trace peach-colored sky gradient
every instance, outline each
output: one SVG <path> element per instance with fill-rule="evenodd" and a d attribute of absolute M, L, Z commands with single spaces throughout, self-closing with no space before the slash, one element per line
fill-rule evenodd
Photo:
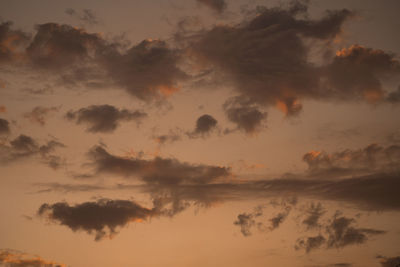
<path fill-rule="evenodd" d="M 106 1 L 2 0 L 0 7 L 0 266 L 13 267 L 67 266 L 80 267 L 172 266 L 177 267 L 223 266 L 366 267 L 400 267 L 400 68 L 399 2 L 395 0 L 380 1 L 347 1 L 203 0 Z"/>

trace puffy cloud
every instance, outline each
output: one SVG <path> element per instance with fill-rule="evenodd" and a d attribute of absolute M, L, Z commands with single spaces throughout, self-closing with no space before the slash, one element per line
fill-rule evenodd
<path fill-rule="evenodd" d="M 5 249 L 1 249 L 0 252 L 0 262 L 1 266 L 8 267 L 66 267 L 66 265 L 43 259 L 41 257 L 28 255 L 28 254 L 13 250 Z"/>
<path fill-rule="evenodd" d="M 15 30 L 11 29 L 12 22 L 2 22 L 0 25 L 0 64 L 12 62 L 16 60 L 19 60 L 22 55 L 24 51 L 24 47 L 29 40 L 29 36 L 21 31 Z"/>
<path fill-rule="evenodd" d="M 307 18 L 307 6 L 296 2 L 287 9 L 279 8 L 259 8 L 256 16 L 248 22 L 244 22 L 236 26 L 224 25 L 218 25 L 207 31 L 203 31 L 191 37 L 179 35 L 179 41 L 188 42 L 191 55 L 202 64 L 206 64 L 225 74 L 231 80 L 235 82 L 237 91 L 241 94 L 241 98 L 249 99 L 250 102 L 266 106 L 276 105 L 285 111 L 287 115 L 293 115 L 299 113 L 301 106 L 299 99 L 304 97 L 319 98 L 322 94 L 319 84 L 321 69 L 308 60 L 311 47 L 304 39 L 312 39 L 317 41 L 318 45 L 323 45 L 317 40 L 332 41 L 340 33 L 343 23 L 354 14 L 350 10 L 329 11 L 322 19 L 314 20 Z"/>
<path fill-rule="evenodd" d="M 66 115 L 66 119 L 74 121 L 78 124 L 88 124 L 87 131 L 95 133 L 97 132 L 106 133 L 110 133 L 116 130 L 119 125 L 121 121 L 134 121 L 138 122 L 142 119 L 148 115 L 140 110 L 132 111 L 125 109 L 118 109 L 113 106 L 109 105 L 93 105 L 88 107 L 80 109 L 76 111 L 69 111 Z"/>
<path fill-rule="evenodd" d="M 59 111 L 60 107 L 46 107 L 38 106 L 34 108 L 33 107 L 32 111 L 28 112 L 24 114 L 24 117 L 31 120 L 32 122 L 37 123 L 42 126 L 44 126 L 46 122 L 46 118 L 49 114 L 50 113 Z"/>
<path fill-rule="evenodd" d="M 20 160 L 26 158 L 39 157 L 40 160 L 51 168 L 56 169 L 60 167 L 63 163 L 62 159 L 58 156 L 52 153 L 56 150 L 54 149 L 61 147 L 65 147 L 64 144 L 54 140 L 49 141 L 43 145 L 39 145 L 38 142 L 31 137 L 26 135 L 19 135 L 18 137 L 12 140 L 7 144 L 0 144 L 0 162 L 5 163 L 9 163 Z"/>
<path fill-rule="evenodd" d="M 170 48 L 165 41 L 148 39 L 130 48 L 126 52 L 121 54 L 115 48 L 109 46 L 100 53 L 99 60 L 102 65 L 117 84 L 125 88 L 128 93 L 141 99 L 147 101 L 163 98 L 172 94 L 179 90 L 178 82 L 187 78 L 187 74 L 178 67 L 181 56 L 179 50 Z"/>
<path fill-rule="evenodd" d="M 46 23 L 37 26 L 37 32 L 35 35 L 33 40 L 27 48 L 26 52 L 32 64 L 36 67 L 44 68 L 53 71 L 58 71 L 86 61 L 87 60 L 91 59 L 96 51 L 103 41 L 99 35 L 95 34 L 89 34 L 82 29 L 78 29 L 68 25 L 62 25 L 54 23 Z"/>
<path fill-rule="evenodd" d="M 363 98 L 370 102 L 376 102 L 383 99 L 385 93 L 382 87 L 381 78 L 393 74 L 400 74 L 400 62 L 395 59 L 395 55 L 386 53 L 383 51 L 357 45 L 352 46 L 338 51 L 332 63 L 327 67 L 326 71 L 325 92 L 326 96 L 333 97 L 337 99 L 350 99 Z"/>
<path fill-rule="evenodd" d="M 216 119 L 210 115 L 206 114 L 204 114 L 197 119 L 196 124 L 194 131 L 186 133 L 190 138 L 194 138 L 199 137 L 199 136 L 204 137 L 208 135 L 217 127 L 217 123 L 218 123 Z"/>
<path fill-rule="evenodd" d="M 218 13 L 221 13 L 226 9 L 227 5 L 225 1 L 226 0 L 196 0 L 197 2 L 206 6 L 207 6 L 212 9 Z"/>
<path fill-rule="evenodd" d="M 9 122 L 7 120 L 0 118 L 0 135 L 9 134 L 10 132 Z"/>
<path fill-rule="evenodd" d="M 64 202 L 60 202 L 53 204 L 44 204 L 39 208 L 38 215 L 48 218 L 50 221 L 57 222 L 68 227 L 74 231 L 82 230 L 90 234 L 95 233 L 95 240 L 98 241 L 106 237 L 113 237 L 117 232 L 117 227 L 122 227 L 132 222 L 145 220 L 156 214 L 156 210 L 145 208 L 134 202 L 126 200 L 115 200 L 101 199 L 95 202 L 86 202 L 72 206 Z"/>
<path fill-rule="evenodd" d="M 264 126 L 263 125 L 263 121 L 267 118 L 267 113 L 261 111 L 254 105 L 238 100 L 238 98 L 234 98 L 227 101 L 223 106 L 227 116 L 229 120 L 237 125 L 237 129 L 245 131 L 248 134 L 252 134 L 256 133 L 261 130 Z M 227 133 L 231 132 L 231 129 L 224 132 Z"/>

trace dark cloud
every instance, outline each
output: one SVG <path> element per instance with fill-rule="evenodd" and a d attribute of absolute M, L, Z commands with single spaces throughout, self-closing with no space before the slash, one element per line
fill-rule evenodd
<path fill-rule="evenodd" d="M 252 134 L 256 133 L 261 130 L 264 126 L 263 127 L 263 122 L 267 116 L 267 112 L 262 112 L 254 105 L 244 102 L 238 100 L 238 98 L 234 98 L 227 101 L 223 106 L 227 116 L 230 121 L 236 124 L 238 129 L 245 131 L 248 134 Z M 224 132 L 229 134 L 230 130 Z"/>
<path fill-rule="evenodd" d="M 170 95 L 179 90 L 178 81 L 186 79 L 187 75 L 178 67 L 181 56 L 179 50 L 170 48 L 165 41 L 147 39 L 136 45 L 129 48 L 123 55 L 111 47 L 103 50 L 99 59 L 102 65 L 117 84 L 125 88 L 128 93 L 141 99 L 147 101 L 163 98 Z"/>
<path fill-rule="evenodd" d="M 207 31 L 203 31 L 194 36 L 178 39 L 190 42 L 190 51 L 201 63 L 205 63 L 228 76 L 228 78 L 236 83 L 236 88 L 243 98 L 247 99 L 251 102 L 265 106 L 276 105 L 282 109 L 288 115 L 296 114 L 302 109 L 298 98 L 311 97 L 316 98 L 320 97 L 319 78 L 321 70 L 308 60 L 310 48 L 304 39 L 313 39 L 320 45 L 318 41 L 331 41 L 340 33 L 343 23 L 354 14 L 348 10 L 330 11 L 322 18 L 315 21 L 306 17 L 307 6 L 297 2 L 287 9 L 279 8 L 259 8 L 256 16 L 251 20 L 235 26 L 225 25 L 219 25 Z"/>
<path fill-rule="evenodd" d="M 119 125 L 121 121 L 134 121 L 138 122 L 142 119 L 148 115 L 143 112 L 138 110 L 132 111 L 125 109 L 117 109 L 116 107 L 109 105 L 93 105 L 88 107 L 80 109 L 76 111 L 69 111 L 66 115 L 66 119 L 74 121 L 78 124 L 87 124 L 88 126 L 87 131 L 95 133 L 97 132 L 106 133 L 110 133 L 116 130 Z"/>
<path fill-rule="evenodd" d="M 80 20 L 84 23 L 90 25 L 95 25 L 99 23 L 99 21 L 95 14 L 93 10 L 87 9 L 83 9 L 82 12 L 79 12 L 74 9 L 70 8 L 65 9 L 65 13 Z"/>
<path fill-rule="evenodd" d="M 44 126 L 46 122 L 46 118 L 50 113 L 59 111 L 60 107 L 46 107 L 38 106 L 34 108 L 33 107 L 32 111 L 28 112 L 24 114 L 24 117 L 32 121 L 32 122 L 37 123 L 42 126 Z"/>
<path fill-rule="evenodd" d="M 62 25 L 54 23 L 46 23 L 37 26 L 37 31 L 32 42 L 26 50 L 26 52 L 32 64 L 37 68 L 37 67 L 46 69 L 50 71 L 59 71 L 87 61 L 93 58 L 93 54 L 97 51 L 104 41 L 96 34 L 89 34 L 82 29 L 78 29 L 68 25 Z"/>
<path fill-rule="evenodd" d="M 250 230 L 255 224 L 256 223 L 254 219 L 252 214 L 242 213 L 244 214 L 239 214 L 236 221 L 234 221 L 234 225 L 236 225 L 240 226 L 241 230 L 241 233 L 245 236 L 249 236 L 251 235 L 251 231 Z"/>
<path fill-rule="evenodd" d="M 329 57 L 324 56 L 331 52 L 335 38 L 341 35 L 343 24 L 354 16 L 354 12 L 345 9 L 341 10 L 328 10 L 322 18 L 312 19 L 307 12 L 308 6 L 304 2 L 293 1 L 288 7 L 271 8 L 259 7 L 254 17 L 236 25 L 217 25 L 208 30 L 203 29 L 195 33 L 183 30 L 176 35 L 177 41 L 187 45 L 189 53 L 194 61 L 214 75 L 220 79 L 224 76 L 225 84 L 232 84 L 238 93 L 240 99 L 246 99 L 249 103 L 265 107 L 275 106 L 289 116 L 298 115 L 302 109 L 301 100 L 305 99 L 341 101 L 355 101 L 364 100 L 370 103 L 374 103 L 385 99 L 386 92 L 382 86 L 383 80 L 393 75 L 400 75 L 400 64 L 395 55 L 384 51 L 355 45 L 341 50 Z M 395 93 L 389 97 L 393 101 L 397 98 Z"/>
<path fill-rule="evenodd" d="M 327 232 L 329 236 L 327 242 L 327 248 L 342 248 L 349 245 L 362 244 L 367 241 L 369 236 L 374 235 L 378 235 L 386 233 L 385 231 L 372 229 L 362 228 L 356 228 L 351 225 L 355 223 L 355 219 L 344 217 L 337 213 L 334 217 L 331 222 L 327 227 Z"/>
<path fill-rule="evenodd" d="M 0 135 L 2 135 L 9 134 L 10 132 L 9 122 L 7 120 L 0 118 Z"/>
<path fill-rule="evenodd" d="M 18 137 L 12 140 L 7 144 L 0 144 L 0 162 L 5 164 L 20 160 L 26 158 L 38 157 L 42 162 L 46 164 L 50 167 L 54 169 L 59 168 L 63 164 L 63 160 L 58 156 L 54 154 L 55 148 L 65 147 L 64 144 L 54 140 L 49 141 L 43 145 L 39 145 L 39 143 L 30 136 L 23 135 L 19 135 Z"/>
<path fill-rule="evenodd" d="M 10 22 L 1 22 L 0 25 L 0 64 L 12 62 L 19 59 L 20 55 L 24 52 L 24 47 L 29 40 L 29 36 L 21 31 L 11 29 L 12 23 Z"/>
<path fill-rule="evenodd" d="M 387 257 L 379 256 L 377 257 L 381 259 L 380 262 L 382 267 L 399 267 L 400 265 L 400 256 L 398 257 Z"/>
<path fill-rule="evenodd" d="M 317 249 L 321 247 L 325 244 L 326 240 L 323 235 L 317 235 L 317 236 L 298 239 L 296 242 L 295 248 L 296 250 L 303 249 L 308 253 L 315 249 Z"/>
<path fill-rule="evenodd" d="M 351 245 L 358 245 L 363 244 L 367 242 L 369 237 L 375 235 L 381 235 L 386 233 L 385 231 L 373 229 L 365 228 L 357 228 L 353 225 L 357 223 L 355 219 L 342 216 L 340 212 L 336 212 L 336 213 L 330 221 L 325 227 L 326 236 L 320 233 L 319 235 L 312 237 L 301 238 L 296 241 L 295 250 L 304 249 L 308 253 L 313 250 L 324 247 L 327 249 L 336 248 L 342 248 Z"/>
<path fill-rule="evenodd" d="M 400 161 L 400 145 L 392 145 L 385 147 L 376 144 L 372 144 L 362 149 L 354 150 L 347 149 L 342 151 L 329 154 L 325 152 L 315 151 L 308 152 L 303 156 L 303 160 L 308 164 L 309 170 L 313 175 L 329 177 L 332 176 L 337 176 L 361 173 L 369 173 L 379 171 L 399 171 Z"/>
<path fill-rule="evenodd" d="M 226 0 L 195 0 L 199 3 L 209 7 L 210 8 L 219 13 L 221 13 L 226 9 L 227 5 L 225 1 Z"/>
<path fill-rule="evenodd" d="M 203 165 L 194 165 L 187 163 L 183 163 L 175 159 L 163 158 L 157 157 L 151 160 L 146 160 L 138 158 L 126 158 L 113 155 L 109 153 L 101 146 L 94 146 L 88 154 L 97 174 L 104 173 L 109 173 L 121 175 L 125 177 L 136 177 L 148 184 L 175 185 L 180 184 L 206 184 L 228 176 L 231 174 L 229 168 L 215 166 Z"/>
<path fill-rule="evenodd" d="M 390 92 L 387 96 L 386 101 L 390 102 L 391 103 L 395 104 L 400 102 L 400 86 L 399 86 L 396 91 Z"/>
<path fill-rule="evenodd" d="M 325 213 L 326 211 L 323 207 L 321 203 L 319 203 L 315 204 L 313 201 L 306 211 L 307 217 L 302 221 L 302 225 L 303 224 L 306 226 L 307 230 L 315 229 L 320 227 L 319 220 Z"/>
<path fill-rule="evenodd" d="M 239 226 L 242 234 L 247 237 L 251 235 L 251 228 L 252 228 L 256 225 L 258 225 L 260 229 L 261 225 L 262 227 L 261 223 L 256 223 L 256 222 L 255 218 L 259 217 L 263 215 L 262 206 L 259 206 L 255 208 L 253 212 L 249 213 L 243 213 L 238 215 L 236 222 L 235 220 L 233 224 Z"/>
<path fill-rule="evenodd" d="M 384 51 L 367 48 L 358 45 L 354 45 L 349 48 L 343 49 L 337 52 L 333 62 L 327 68 L 326 82 L 324 85 L 326 89 L 324 93 L 328 96 L 338 99 L 352 99 L 363 98 L 372 103 L 380 101 L 384 98 L 385 92 L 382 87 L 381 79 L 386 76 L 400 73 L 400 62 L 395 59 L 395 55 L 386 53 Z"/>
<path fill-rule="evenodd" d="M 194 131 L 186 133 L 190 138 L 194 138 L 199 137 L 199 136 L 204 137 L 210 134 L 217 127 L 217 123 L 218 123 L 216 119 L 210 115 L 206 114 L 204 114 L 197 119 L 196 124 Z"/>
<path fill-rule="evenodd" d="M 106 237 L 113 237 L 117 232 L 117 228 L 123 227 L 133 221 L 139 221 L 146 220 L 155 215 L 156 215 L 156 210 L 145 208 L 134 202 L 126 200 L 115 200 L 101 199 L 95 202 L 86 202 L 72 206 L 64 202 L 60 202 L 53 204 L 43 204 L 38 211 L 38 215 L 48 218 L 50 221 L 57 222 L 68 227 L 74 231 L 82 230 L 90 234 L 95 234 L 95 240 L 98 241 Z"/>
<path fill-rule="evenodd" d="M 7 249 L 0 249 L 0 262 L 1 266 L 8 267 L 66 267 L 66 265 L 43 259 L 41 257 L 35 256 L 34 255 L 30 256 L 25 253 L 19 251 Z"/>
<path fill-rule="evenodd" d="M 273 230 L 279 227 L 284 221 L 287 217 L 289 213 L 289 211 L 285 211 L 287 212 L 283 212 L 279 213 L 274 217 L 270 219 L 271 225 L 270 229 Z"/>

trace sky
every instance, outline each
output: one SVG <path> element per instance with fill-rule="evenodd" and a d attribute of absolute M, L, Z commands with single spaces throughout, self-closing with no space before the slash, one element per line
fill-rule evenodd
<path fill-rule="evenodd" d="M 243 0 L 83 0 L 36 0 L 0 0 L 0 266 L 11 267 L 163 266 L 186 267 L 214 266 L 373 267 L 399 267 L 400 263 L 400 38 L 398 33 L 400 1 L 394 0 L 311 0 L 307 1 Z"/>

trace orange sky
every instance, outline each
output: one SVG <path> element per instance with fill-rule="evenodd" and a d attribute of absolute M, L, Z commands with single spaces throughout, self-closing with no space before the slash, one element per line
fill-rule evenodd
<path fill-rule="evenodd" d="M 394 267 L 400 265 L 400 198 L 398 192 L 400 185 L 400 51 L 398 1 L 315 1 L 231 0 L 111 1 L 41 1 L 0 0 L 0 204 L 0 266 L 71 266 L 76 267 L 105 266 L 322 266 Z"/>

